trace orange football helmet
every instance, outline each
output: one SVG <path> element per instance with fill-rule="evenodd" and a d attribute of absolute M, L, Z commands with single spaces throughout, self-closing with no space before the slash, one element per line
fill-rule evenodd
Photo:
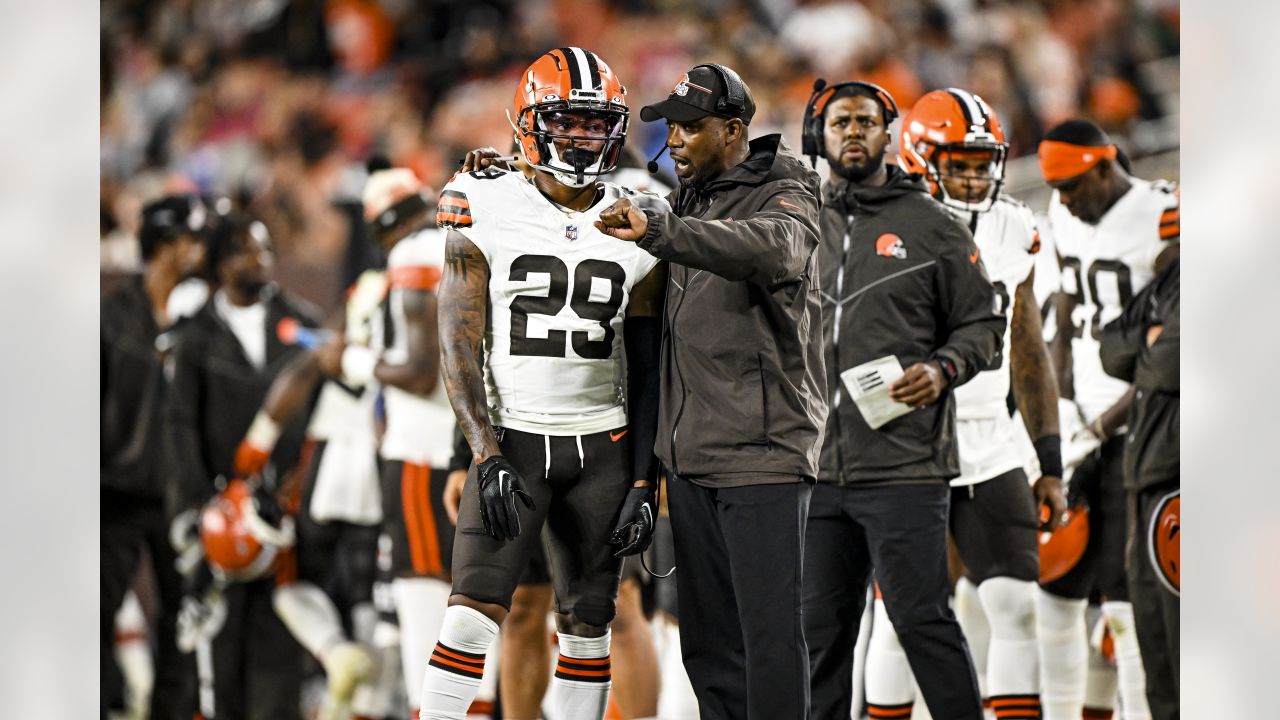
<path fill-rule="evenodd" d="M 1054 532 L 1039 532 L 1040 582 L 1045 583 L 1062 578 L 1075 567 L 1083 556 L 1089 540 L 1089 525 L 1087 508 L 1080 506 L 1066 509 L 1066 522 Z"/>
<path fill-rule="evenodd" d="M 293 519 L 284 515 L 278 528 L 270 524 L 260 515 L 257 501 L 248 483 L 240 479 L 234 479 L 203 508 L 201 515 L 200 532 L 207 560 L 214 572 L 232 580 L 245 581 L 262 577 L 270 570 L 278 551 L 293 545 L 295 537 Z"/>
<path fill-rule="evenodd" d="M 1009 147 L 997 116 L 987 103 L 978 96 L 962 89 L 950 88 L 931 92 L 922 97 L 905 117 L 900 135 L 899 165 L 910 173 L 923 175 L 930 184 L 932 193 L 950 207 L 966 212 L 984 212 L 992 207 L 1004 182 L 1005 167 Z M 976 153 L 990 154 L 986 179 L 989 183 L 985 197 L 975 202 L 952 197 L 942 182 L 943 174 L 939 168 L 941 158 Z"/>
<path fill-rule="evenodd" d="M 1165 496 L 1158 502 L 1152 515 L 1148 533 L 1148 556 L 1161 583 L 1174 594 L 1180 597 L 1180 489 Z"/>
<path fill-rule="evenodd" d="M 584 187 L 588 178 L 606 174 L 615 169 L 620 158 L 629 122 L 629 111 L 626 101 L 626 89 L 607 64 L 592 52 L 576 47 L 564 47 L 549 51 L 529 66 L 520 79 L 514 98 L 515 119 L 508 117 L 516 133 L 516 139 L 527 162 L 533 167 L 552 172 L 561 183 L 573 187 Z M 592 128 L 589 135 L 574 135 L 558 131 L 548 122 L 555 114 L 585 110 L 600 130 Z M 603 142 L 603 147 L 598 153 L 575 144 Z M 555 140 L 570 140 L 570 148 L 563 151 L 556 147 Z"/>

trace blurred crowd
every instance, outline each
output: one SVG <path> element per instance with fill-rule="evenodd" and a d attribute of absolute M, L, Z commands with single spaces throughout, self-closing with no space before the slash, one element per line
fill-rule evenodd
<path fill-rule="evenodd" d="M 600 52 L 627 84 L 633 107 L 664 96 L 683 70 L 697 61 L 721 62 L 735 68 L 751 87 L 760 108 L 752 128 L 757 134 L 780 129 L 796 144 L 799 114 L 816 78 L 869 80 L 887 88 L 905 109 L 929 89 L 959 84 L 978 93 L 1000 112 L 1015 157 L 1033 152 L 1045 128 L 1071 116 L 1089 117 L 1118 137 L 1142 122 L 1176 113 L 1143 66 L 1178 55 L 1178 3 L 1173 0 L 638 0 L 610 3 L 594 0 L 103 0 L 101 28 L 101 221 L 103 270 L 128 272 L 137 269 L 136 227 L 141 205 L 167 191 L 218 194 L 252 210 L 267 223 L 278 252 L 277 278 L 322 309 L 332 308 L 371 252 L 360 240 L 358 198 L 368 156 L 377 154 L 414 171 L 434 188 L 444 183 L 468 147 L 506 144 L 512 80 L 530 60 L 553 46 L 578 45 Z M 633 120 L 629 145 L 650 155 L 663 145 L 663 128 Z"/>

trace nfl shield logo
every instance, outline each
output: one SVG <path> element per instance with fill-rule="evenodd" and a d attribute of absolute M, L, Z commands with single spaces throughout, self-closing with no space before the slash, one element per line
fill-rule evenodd
<path fill-rule="evenodd" d="M 565 232 L 565 236 L 568 241 L 575 241 L 578 236 L 578 227 L 571 225 L 566 227 Z"/>

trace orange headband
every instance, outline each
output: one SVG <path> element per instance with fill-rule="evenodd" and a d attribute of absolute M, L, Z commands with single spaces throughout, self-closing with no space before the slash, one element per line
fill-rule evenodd
<path fill-rule="evenodd" d="M 1117 156 L 1117 149 L 1115 145 L 1099 146 L 1083 146 L 1057 141 L 1046 140 L 1040 143 L 1038 152 L 1040 165 L 1044 179 L 1050 182 L 1074 177 L 1083 173 L 1091 168 L 1104 158 L 1114 160 Z"/>

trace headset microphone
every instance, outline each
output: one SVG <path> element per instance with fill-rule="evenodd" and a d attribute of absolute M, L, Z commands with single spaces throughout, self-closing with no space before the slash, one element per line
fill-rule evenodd
<path fill-rule="evenodd" d="M 655 174 L 659 171 L 659 167 L 657 161 L 662 155 L 668 151 L 668 146 L 664 143 L 663 147 L 658 152 L 647 164 L 647 169 L 650 174 Z"/>

